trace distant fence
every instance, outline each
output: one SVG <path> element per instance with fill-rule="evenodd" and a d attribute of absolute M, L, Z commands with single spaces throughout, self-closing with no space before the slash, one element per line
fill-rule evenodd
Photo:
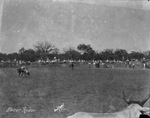
<path fill-rule="evenodd" d="M 69 66 L 69 64 L 73 62 L 77 68 L 78 65 L 78 67 L 82 66 L 80 67 L 88 67 L 103 68 L 130 68 L 129 64 L 125 63 L 127 62 L 118 61 L 114 62 L 114 61 L 87 61 L 82 60 L 76 61 L 72 60 L 74 61 L 67 60 L 67 61 L 62 60 L 64 61 L 54 62 L 24 62 L 20 63 L 16 62 L 0 62 L 0 68 L 16 68 L 22 66 L 40 67 L 54 67 L 52 66 L 56 67 L 60 67 L 58 66 L 64 67 Z M 139 61 L 131 61 L 129 62 L 133 64 L 134 62 L 135 68 L 143 68 L 143 63 Z M 146 64 L 146 68 L 148 68 L 149 70 L 150 66 L 150 62 L 147 62 Z"/>

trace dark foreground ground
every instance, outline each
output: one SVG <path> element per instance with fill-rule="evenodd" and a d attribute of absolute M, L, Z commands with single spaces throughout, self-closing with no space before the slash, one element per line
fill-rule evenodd
<path fill-rule="evenodd" d="M 120 110 L 127 106 L 125 102 L 123 101 L 122 96 L 122 91 L 124 90 L 127 98 L 134 99 L 141 99 L 147 96 L 149 92 L 150 80 L 150 70 L 134 69 L 136 70 L 128 69 L 107 69 L 89 68 L 77 67 L 73 70 L 67 67 L 45 67 L 33 68 L 29 68 L 31 73 L 31 77 L 23 78 L 18 77 L 17 73 L 16 68 L 1 68 L 0 71 L 0 117 L 9 118 L 64 118 L 67 116 L 79 111 L 94 112 L 112 112 Z M 14 109 L 22 109 L 25 107 L 29 108 L 36 110 L 33 112 L 28 112 L 24 113 L 20 111 L 6 111 L 11 107 Z M 60 104 L 64 103 L 64 107 L 66 110 L 59 113 L 53 111 L 56 107 L 62 105 Z M 150 107 L 150 100 L 144 105 Z"/>

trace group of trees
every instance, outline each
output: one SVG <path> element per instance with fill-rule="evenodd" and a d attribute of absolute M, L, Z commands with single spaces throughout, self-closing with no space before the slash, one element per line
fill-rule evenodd
<path fill-rule="evenodd" d="M 126 50 L 122 49 L 115 49 L 117 50 L 110 49 L 106 49 L 100 52 L 96 52 L 90 45 L 83 44 L 79 44 L 77 47 L 77 49 L 71 48 L 66 49 L 63 53 L 60 53 L 58 48 L 57 48 L 53 45 L 47 41 L 43 42 L 38 42 L 36 43 L 38 44 L 34 45 L 34 49 L 25 49 L 24 47 L 20 49 L 18 53 L 5 54 L 1 53 L 0 54 L 0 61 L 5 61 L 9 60 L 11 61 L 16 60 L 20 60 L 33 62 L 38 60 L 41 59 L 46 61 L 48 59 L 52 60 L 55 57 L 62 60 L 100 60 L 120 60 L 122 61 L 127 60 L 136 59 L 140 60 L 144 58 L 149 59 L 150 59 L 150 51 L 144 52 L 146 53 L 139 52 L 135 52 L 133 51 L 129 53 Z"/>

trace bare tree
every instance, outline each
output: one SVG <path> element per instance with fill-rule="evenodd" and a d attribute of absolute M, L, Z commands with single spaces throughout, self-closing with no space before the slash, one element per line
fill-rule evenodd
<path fill-rule="evenodd" d="M 48 41 L 44 41 L 42 42 L 37 42 L 36 46 L 35 44 L 34 46 L 36 50 L 37 53 L 38 51 L 39 55 L 40 53 L 41 59 L 46 59 L 48 54 L 55 52 L 57 48 L 49 42 Z"/>

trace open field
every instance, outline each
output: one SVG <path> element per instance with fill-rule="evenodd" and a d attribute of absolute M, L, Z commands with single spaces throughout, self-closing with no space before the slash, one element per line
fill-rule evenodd
<path fill-rule="evenodd" d="M 17 74 L 16 68 L 0 68 L 0 116 L 2 115 L 6 118 L 64 118 L 67 116 L 79 111 L 96 112 L 112 112 L 120 110 L 128 105 L 123 101 L 122 96 L 122 91 L 125 90 L 127 98 L 136 99 L 141 99 L 147 96 L 149 92 L 150 80 L 150 70 L 134 69 L 136 70 L 128 69 L 109 69 L 77 67 L 73 70 L 67 67 L 53 67 L 44 67 L 34 68 L 28 67 L 31 73 L 31 77 L 24 78 L 22 77 L 18 77 L 18 72 Z M 35 109 L 35 112 L 26 113 L 18 112 L 5 112 L 10 107 L 18 109 L 25 107 Z M 63 103 L 66 110 L 61 113 L 54 113 L 54 108 L 61 105 Z M 146 106 L 150 106 L 150 100 L 144 105 Z"/>

